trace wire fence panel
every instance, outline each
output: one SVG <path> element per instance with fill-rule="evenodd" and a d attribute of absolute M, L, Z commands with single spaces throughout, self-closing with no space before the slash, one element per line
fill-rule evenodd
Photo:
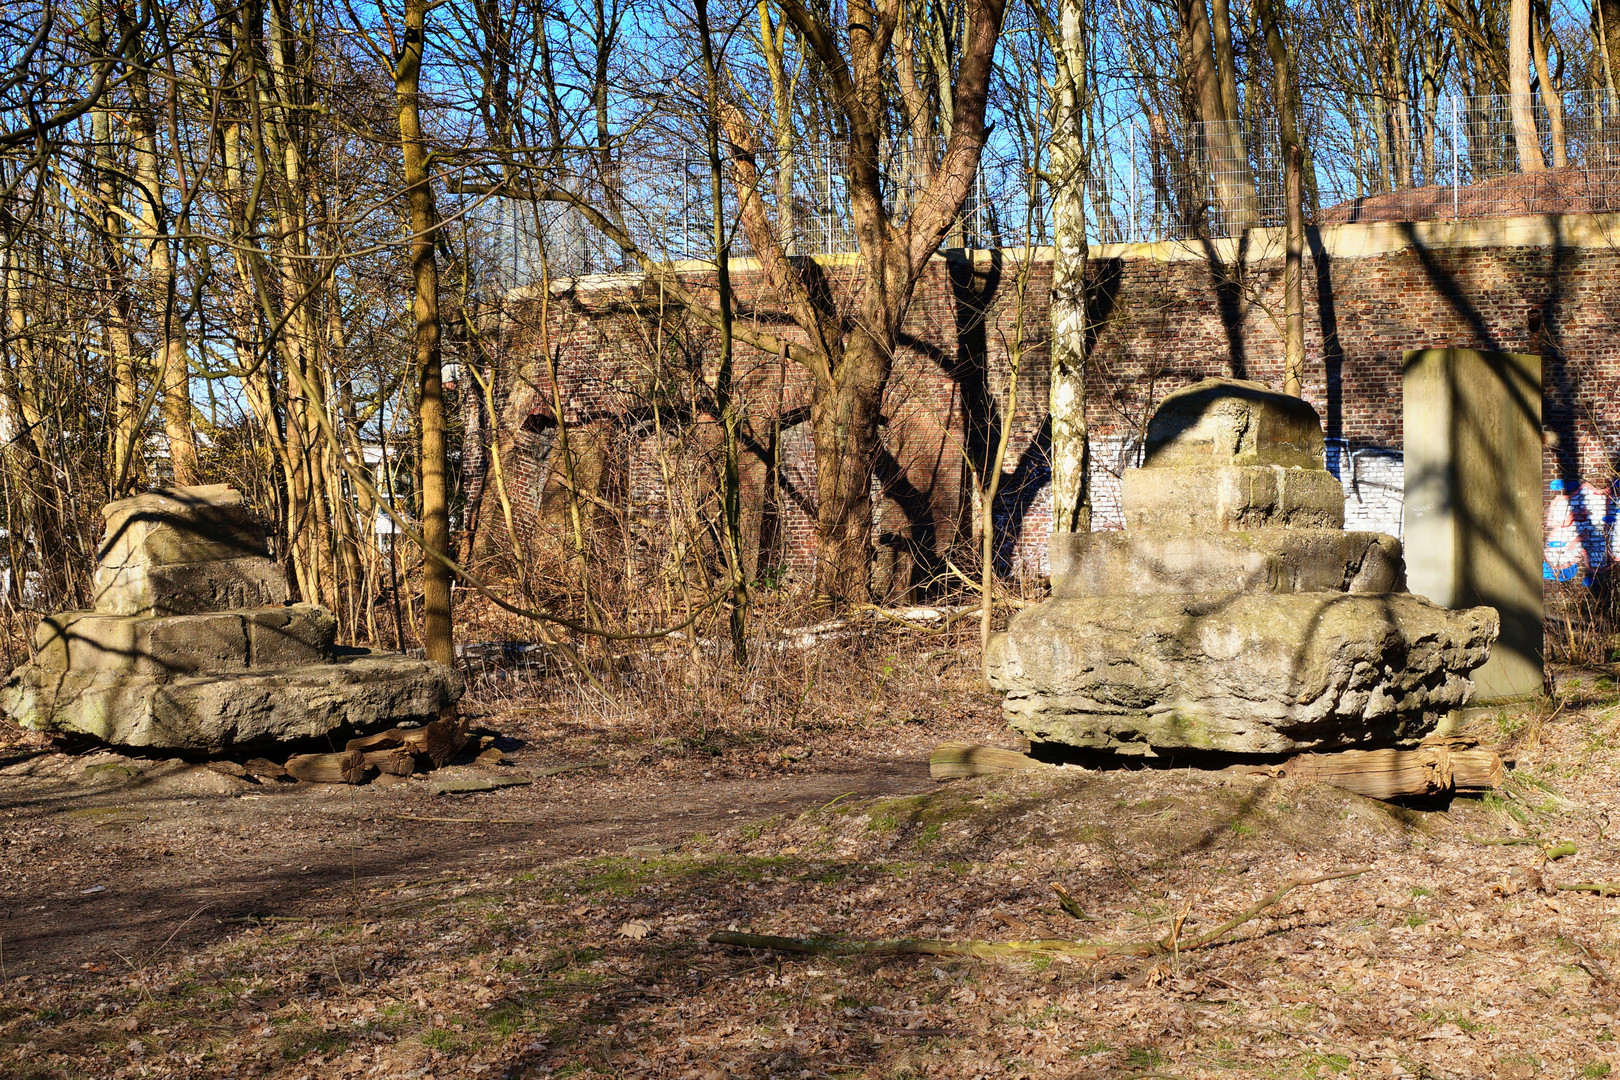
<path fill-rule="evenodd" d="M 1507 96 L 1436 96 L 1416 102 L 1369 97 L 1350 109 L 1307 110 L 1301 121 L 1307 154 L 1305 215 L 1313 223 L 1438 220 L 1620 210 L 1620 101 L 1605 91 L 1532 96 L 1517 104 Z M 1188 124 L 1174 131 L 1163 119 L 1128 115 L 1096 135 L 1082 188 L 1090 243 L 1218 238 L 1284 223 L 1284 169 L 1275 117 L 1251 118 L 1235 124 Z M 651 259 L 713 262 L 715 256 L 712 167 L 706 154 L 669 142 L 656 147 L 623 148 L 609 164 L 596 162 L 560 183 L 585 194 Z M 483 254 L 487 279 L 508 285 L 632 268 L 622 250 L 572 208 L 493 197 L 465 212 L 465 232 Z M 848 146 L 823 141 L 757 151 L 749 158 L 759 180 L 751 193 L 789 256 L 845 256 L 860 250 L 849 195 Z M 991 140 L 970 193 L 943 244 L 947 248 L 1004 248 L 1051 243 L 1051 203 L 1044 150 Z M 943 145 L 935 141 L 898 140 L 881 148 L 877 160 L 885 211 L 903 221 L 925 195 L 941 165 Z M 733 161 L 723 161 L 721 223 L 731 256 L 755 255 L 743 227 Z"/>

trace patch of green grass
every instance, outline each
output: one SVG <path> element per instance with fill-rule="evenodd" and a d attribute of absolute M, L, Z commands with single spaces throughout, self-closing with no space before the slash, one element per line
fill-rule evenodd
<path fill-rule="evenodd" d="M 1425 925 L 1428 921 L 1427 917 L 1419 913 L 1414 912 L 1408 915 L 1404 921 L 1404 925 L 1408 928 L 1415 929 Z"/>
<path fill-rule="evenodd" d="M 1137 1047 L 1127 1050 L 1126 1057 L 1127 1066 L 1133 1069 L 1141 1071 L 1156 1071 L 1169 1060 L 1159 1049 L 1148 1047 Z"/>
<path fill-rule="evenodd" d="M 825 885 L 833 885 L 841 883 L 849 877 L 850 867 L 846 864 L 835 864 L 823 868 L 806 875 L 806 880 Z"/>
<path fill-rule="evenodd" d="M 434 1028 L 423 1034 L 420 1039 L 423 1045 L 447 1054 L 455 1053 L 463 1049 L 469 1041 L 462 1035 L 443 1028 Z"/>
<path fill-rule="evenodd" d="M 1410 895 L 1414 898 L 1431 897 L 1434 895 L 1433 891 L 1421 886 L 1413 886 L 1410 890 Z"/>
<path fill-rule="evenodd" d="M 1588 1080 L 1599 1080 L 1610 1075 L 1613 1067 L 1607 1062 L 1593 1062 L 1580 1067 L 1580 1075 Z"/>
<path fill-rule="evenodd" d="M 1312 1060 L 1304 1066 L 1304 1074 L 1312 1080 L 1324 1075 L 1345 1073 L 1351 1066 L 1351 1061 L 1348 1055 L 1334 1053 L 1314 1055 Z"/>
<path fill-rule="evenodd" d="M 328 1032 L 304 1023 L 289 1026 L 281 1034 L 280 1056 L 285 1061 L 296 1061 L 312 1053 L 325 1055 L 348 1048 L 351 1041 L 347 1035 L 339 1032 Z"/>
<path fill-rule="evenodd" d="M 499 1004 L 480 1017 L 481 1022 L 499 1037 L 506 1039 L 519 1032 L 544 1030 L 544 1025 L 539 1022 L 535 1011 L 526 1000 L 513 1000 Z"/>
<path fill-rule="evenodd" d="M 791 856 L 748 857 L 721 855 L 672 854 L 668 856 L 650 858 L 639 856 L 609 857 L 590 861 L 578 870 L 573 889 L 580 895 L 602 894 L 629 895 L 649 884 L 688 880 L 695 885 L 710 882 L 758 881 L 767 874 L 793 866 L 797 861 Z"/>
<path fill-rule="evenodd" d="M 926 847 L 938 841 L 942 831 L 942 824 L 935 822 L 926 826 L 918 837 L 917 842 L 918 847 Z"/>

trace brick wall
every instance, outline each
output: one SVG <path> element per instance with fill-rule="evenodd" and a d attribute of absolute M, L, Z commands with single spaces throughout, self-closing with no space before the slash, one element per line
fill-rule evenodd
<path fill-rule="evenodd" d="M 1620 220 L 1589 216 L 1478 222 L 1337 226 L 1314 233 L 1307 263 L 1307 398 L 1321 412 L 1329 440 L 1327 465 L 1345 484 L 1350 526 L 1400 534 L 1401 353 L 1411 349 L 1450 346 L 1539 353 L 1544 359 L 1547 488 L 1609 490 L 1620 439 L 1611 411 L 1620 378 Z M 876 516 L 880 578 L 894 595 L 943 559 L 970 550 L 977 504 L 969 461 L 982 456 L 1004 408 L 1012 356 L 1021 355 L 1017 406 L 995 516 L 1007 536 L 999 557 L 1008 573 L 1043 573 L 1050 516 L 1045 449 L 1047 261 L 1023 269 L 1009 253 L 937 259 L 918 286 L 889 390 Z M 1281 237 L 1261 229 L 1240 243 L 1113 245 L 1092 251 L 1097 333 L 1089 390 L 1095 528 L 1119 528 L 1118 476 L 1132 464 L 1143 422 L 1164 393 L 1213 374 L 1281 383 Z M 651 522 L 704 498 L 701 476 L 719 453 L 711 404 L 706 407 L 697 365 L 712 375 L 714 334 L 662 303 L 641 281 L 621 278 L 578 281 L 551 298 L 545 318 L 569 424 L 612 424 L 622 433 L 628 496 Z M 741 348 L 736 379 L 750 434 L 744 456 L 745 532 L 764 563 L 802 570 L 813 562 L 814 463 L 808 421 L 810 379 L 791 363 Z M 525 529 L 538 530 L 548 467 L 526 437 L 555 423 L 547 370 L 535 361 L 539 301 L 520 297 L 508 307 L 507 370 L 498 373 L 500 425 L 520 432 L 507 479 Z M 741 316 L 780 330 L 783 322 L 768 290 L 746 267 L 737 276 Z M 833 261 L 823 267 L 833 294 L 846 300 L 857 283 L 852 263 Z M 648 414 L 654 400 L 664 401 L 662 471 Z M 672 460 L 680 461 L 685 496 L 671 497 L 662 482 Z"/>

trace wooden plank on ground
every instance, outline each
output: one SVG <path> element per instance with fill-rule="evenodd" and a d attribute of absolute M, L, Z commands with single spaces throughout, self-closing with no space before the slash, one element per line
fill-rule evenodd
<path fill-rule="evenodd" d="M 1049 769 L 1055 767 L 1017 751 L 952 740 L 934 749 L 929 761 L 931 778 L 937 781 L 991 774 Z"/>

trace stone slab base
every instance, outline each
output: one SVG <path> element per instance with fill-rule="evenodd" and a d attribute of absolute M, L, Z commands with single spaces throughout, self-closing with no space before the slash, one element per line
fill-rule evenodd
<path fill-rule="evenodd" d="M 1385 534 L 1324 529 L 1265 529 L 1253 531 L 1213 531 L 1143 534 L 1129 532 L 1053 533 L 1050 544 L 1052 595 L 1056 598 L 1147 595 L 1174 593 L 1317 592 L 1383 593 L 1405 591 L 1401 542 Z"/>
<path fill-rule="evenodd" d="M 302 604 L 209 614 L 160 616 L 124 616 L 72 611 L 43 618 L 36 629 L 34 665 L 57 672 L 112 672 L 156 676 L 215 672 L 226 673 L 324 662 L 330 658 L 337 627 L 333 615 L 316 605 Z"/>
<path fill-rule="evenodd" d="M 990 683 L 1005 693 L 1004 710 L 1010 726 L 1033 741 L 1143 755 L 1178 748 L 1257 754 L 1396 745 L 1420 739 L 1450 710 L 1466 703 L 1473 688 L 1467 674 L 1484 663 L 1498 628 L 1496 612 L 1485 607 L 1450 612 L 1409 594 L 1387 595 L 1252 593 L 1226 598 L 1204 595 L 1057 599 L 1016 614 L 1007 632 L 993 638 L 985 659 Z"/>
<path fill-rule="evenodd" d="M 462 695 L 461 677 L 445 665 L 388 654 L 375 654 L 338 662 L 284 668 L 269 672 L 169 678 L 104 671 L 50 671 L 31 663 L 16 670 L 0 689 L 0 709 L 24 726 L 41 731 L 81 734 L 118 746 L 220 752 L 233 747 L 318 737 L 342 730 L 361 731 L 434 718 Z"/>
<path fill-rule="evenodd" d="M 1246 465 L 1129 469 L 1122 476 L 1121 503 L 1128 531 L 1150 533 L 1225 530 L 1250 530 L 1270 527 L 1342 529 L 1344 522 L 1344 491 L 1340 482 L 1323 468 L 1287 468 L 1275 465 Z"/>

